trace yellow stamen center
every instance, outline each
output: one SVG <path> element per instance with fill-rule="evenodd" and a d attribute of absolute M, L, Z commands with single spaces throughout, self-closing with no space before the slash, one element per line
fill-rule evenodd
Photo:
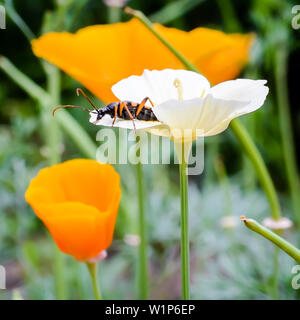
<path fill-rule="evenodd" d="M 183 89 L 181 81 L 177 78 L 176 78 L 173 83 L 173 84 L 177 90 L 178 94 L 178 100 L 182 100 L 183 98 Z"/>
<path fill-rule="evenodd" d="M 200 98 L 202 98 L 203 97 L 205 93 L 205 89 L 203 89 L 202 94 L 201 92 Z"/>

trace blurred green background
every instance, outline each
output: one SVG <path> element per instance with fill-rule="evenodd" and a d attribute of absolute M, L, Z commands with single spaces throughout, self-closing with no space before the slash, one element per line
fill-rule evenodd
<path fill-rule="evenodd" d="M 231 131 L 227 131 L 216 137 L 210 137 L 205 140 L 205 169 L 203 175 L 190 177 L 191 291 L 193 299 L 296 299 L 300 297 L 300 291 L 291 288 L 291 269 L 296 263 L 284 253 L 279 252 L 279 290 L 274 289 L 274 247 L 264 239 L 246 229 L 239 219 L 240 214 L 260 221 L 271 215 L 268 203 L 250 163 L 246 158 Z M 85 265 L 76 263 L 71 257 L 60 255 L 47 231 L 24 200 L 24 193 L 32 177 L 43 167 L 49 164 L 49 150 L 44 128 L 45 124 L 39 105 L 0 69 L 0 262 L 7 270 L 7 290 L 0 290 L 0 299 L 87 299 L 92 298 L 88 273 Z M 270 92 L 264 107 L 242 119 L 259 149 L 270 171 L 280 198 L 283 214 L 296 223 L 296 217 L 292 206 L 282 146 L 281 115 L 281 102 L 289 103 L 292 129 L 295 140 L 287 142 L 298 152 L 300 133 L 299 90 L 300 58 L 300 30 L 294 30 L 290 24 L 294 15 L 291 11 L 298 1 L 268 0 L 231 1 L 227 0 L 160 0 L 151 1 L 133 0 L 126 3 L 134 8 L 142 10 L 152 21 L 185 30 L 190 30 L 200 25 L 228 32 L 256 32 L 258 39 L 251 52 L 251 60 L 240 76 L 255 79 L 267 79 Z M 0 30 L 0 56 L 5 56 L 21 71 L 41 86 L 47 88 L 45 70 L 33 54 L 27 38 L 32 34 L 36 36 L 49 30 L 68 30 L 73 32 L 82 27 L 93 24 L 101 24 L 128 20 L 122 9 L 110 8 L 100 0 L 38 1 L 17 0 L 0 2 L 8 10 L 6 30 Z M 180 210 L 177 167 L 173 165 L 144 165 L 147 196 L 146 209 L 148 224 L 149 248 L 150 297 L 160 299 L 180 298 L 180 271 L 179 224 Z M 118 165 L 117 169 L 121 175 L 126 195 L 122 200 L 113 244 L 109 250 L 109 257 L 101 263 L 99 271 L 101 285 L 104 297 L 108 299 L 133 299 L 137 297 L 136 270 L 137 248 L 134 242 L 137 228 L 136 172 L 132 165 Z M 76 97 L 74 89 L 79 83 L 62 73 L 61 84 L 62 104 L 79 104 L 83 101 Z M 62 160 L 85 156 L 65 133 L 61 132 L 58 136 Z M 98 128 L 90 125 L 84 113 L 71 112 L 94 141 Z M 294 227 L 283 234 L 290 241 L 299 245 L 299 227 Z M 30 29 L 24 28 L 24 21 Z"/>

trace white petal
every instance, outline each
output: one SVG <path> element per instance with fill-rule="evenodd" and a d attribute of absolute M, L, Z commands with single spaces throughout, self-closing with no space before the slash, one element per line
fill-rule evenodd
<path fill-rule="evenodd" d="M 245 110 L 244 114 L 245 113 L 251 112 L 260 108 L 263 104 L 269 91 L 268 87 L 264 85 L 268 82 L 265 80 L 236 79 L 238 80 L 233 80 L 224 82 L 217 85 L 211 88 L 209 92 L 216 98 L 228 100 L 248 101 L 248 104 L 244 106 Z"/>
<path fill-rule="evenodd" d="M 163 123 L 167 125 L 174 131 L 174 129 L 189 130 L 191 129 L 195 131 L 198 130 L 197 135 L 200 136 L 205 136 L 217 134 L 225 130 L 232 119 L 247 112 L 245 109 L 249 102 L 247 101 L 227 100 L 215 98 L 210 94 L 203 98 L 199 98 L 188 100 L 170 100 L 152 109 L 158 119 Z M 151 130 L 154 134 L 156 132 Z"/>
<path fill-rule="evenodd" d="M 204 133 L 204 136 L 210 136 L 218 134 L 224 131 L 228 126 L 231 120 L 243 114 L 250 112 L 245 108 L 249 103 L 249 101 L 228 100 L 218 99 L 209 94 L 205 99 L 205 103 L 203 105 L 201 115 L 198 119 L 197 127 L 202 129 Z"/>
<path fill-rule="evenodd" d="M 159 127 L 163 125 L 159 122 L 155 121 L 148 121 L 134 120 L 134 122 L 136 130 L 145 129 L 155 127 Z M 114 127 L 116 127 L 134 130 L 133 123 L 131 120 L 116 120 L 116 122 L 114 125 Z"/>
<path fill-rule="evenodd" d="M 90 119 L 89 121 L 95 125 L 100 126 L 112 127 L 113 119 L 109 115 L 105 115 L 102 119 L 98 120 L 96 120 L 97 118 L 97 114 L 93 112 L 90 112 Z M 159 126 L 163 126 L 160 122 L 156 121 L 146 121 L 136 120 L 135 118 L 134 122 L 136 129 L 137 130 L 141 129 L 145 129 Z M 125 120 L 119 119 L 117 118 L 113 126 L 114 127 L 124 128 L 133 130 L 134 129 L 132 120 Z"/>
<path fill-rule="evenodd" d="M 127 100 L 139 103 L 146 97 L 148 97 L 157 105 L 171 99 L 178 99 L 178 92 L 174 85 L 174 80 L 178 78 L 181 82 L 183 90 L 183 99 L 191 99 L 202 96 L 204 92 L 208 92 L 210 85 L 207 79 L 203 76 L 195 72 L 183 70 L 178 70 L 167 69 L 159 71 L 157 70 L 150 71 L 145 69 L 141 76 L 132 76 L 120 81 L 112 87 L 112 91 L 116 97 L 122 101 L 126 101 Z M 148 101 L 147 105 L 151 106 Z"/>
<path fill-rule="evenodd" d="M 92 111 L 89 113 L 90 117 L 89 122 L 95 124 L 97 120 L 97 115 L 98 115 L 96 111 Z"/>
<path fill-rule="evenodd" d="M 204 98 L 197 98 L 189 100 L 174 100 L 176 99 L 169 100 L 153 108 L 153 111 L 158 120 L 172 128 L 181 129 L 195 129 L 197 124 L 197 120 L 201 114 L 202 106 L 205 100 Z"/>

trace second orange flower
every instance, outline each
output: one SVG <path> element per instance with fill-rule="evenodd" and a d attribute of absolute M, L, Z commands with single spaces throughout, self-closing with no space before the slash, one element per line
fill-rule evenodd
<path fill-rule="evenodd" d="M 84 159 L 75 159 L 43 169 L 39 173 L 31 182 L 25 194 L 26 201 L 31 205 L 36 214 L 43 222 L 50 232 L 59 248 L 65 253 L 71 255 L 76 259 L 80 261 L 87 261 L 101 255 L 101 252 L 107 249 L 111 244 L 121 193 L 120 182 L 120 178 L 111 165 L 98 163 L 97 161 Z"/>

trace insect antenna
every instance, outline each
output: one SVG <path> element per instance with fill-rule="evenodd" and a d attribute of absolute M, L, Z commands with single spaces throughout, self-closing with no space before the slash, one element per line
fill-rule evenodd
<path fill-rule="evenodd" d="M 91 100 L 84 92 L 81 88 L 77 88 L 76 91 L 78 97 L 80 93 L 84 96 L 94 109 L 98 112 L 98 110 L 94 104 Z"/>
<path fill-rule="evenodd" d="M 75 108 L 83 110 L 89 112 L 91 112 L 91 110 L 87 108 L 77 106 L 71 105 L 61 105 L 63 106 L 59 106 L 55 108 L 52 112 L 53 117 L 55 113 L 58 109 L 65 108 Z"/>

